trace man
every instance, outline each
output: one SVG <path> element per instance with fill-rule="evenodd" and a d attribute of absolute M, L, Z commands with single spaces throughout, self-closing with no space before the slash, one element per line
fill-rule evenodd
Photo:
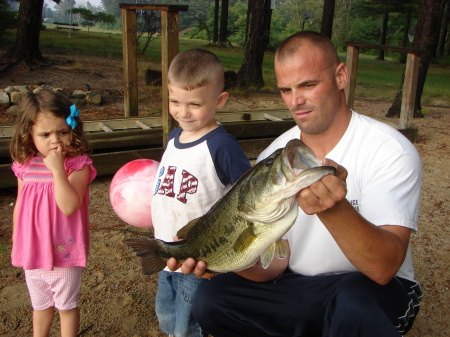
<path fill-rule="evenodd" d="M 420 287 L 415 281 L 409 244 L 410 232 L 417 230 L 417 225 L 422 173 L 420 159 L 413 145 L 397 131 L 384 124 L 358 114 L 346 106 L 344 91 L 348 78 L 346 65 L 340 62 L 335 49 L 328 38 L 316 32 L 300 32 L 290 37 L 279 46 L 275 58 L 275 69 L 279 90 L 297 125 L 280 136 L 258 157 L 259 161 L 283 146 L 292 138 L 299 138 L 309 146 L 324 164 L 337 166 L 338 175 L 326 177 L 298 193 L 299 214 L 296 222 L 284 238 L 290 254 L 286 260 L 274 260 L 265 271 L 259 264 L 241 272 L 218 275 L 198 289 L 193 306 L 193 314 L 204 330 L 217 337 L 246 336 L 371 336 L 378 337 L 400 336 L 410 329 L 419 308 L 421 294 Z M 182 267 L 184 273 L 194 272 L 198 277 L 212 277 L 205 270 L 205 263 L 188 259 Z M 168 265 L 173 269 L 177 262 L 171 259 Z"/>

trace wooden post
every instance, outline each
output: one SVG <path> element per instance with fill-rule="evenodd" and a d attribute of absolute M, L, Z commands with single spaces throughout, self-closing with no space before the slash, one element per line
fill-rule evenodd
<path fill-rule="evenodd" d="M 178 23 L 178 12 L 162 11 L 161 14 L 161 31 L 162 75 L 162 117 L 163 139 L 163 146 L 165 147 L 167 143 L 170 131 L 174 128 L 175 122 L 169 112 L 168 95 L 168 81 L 167 77 L 170 64 L 173 59 L 179 52 Z"/>
<path fill-rule="evenodd" d="M 122 20 L 122 38 L 123 48 L 124 80 L 124 107 L 125 117 L 138 116 L 138 76 L 136 38 L 136 10 L 121 8 Z"/>
<path fill-rule="evenodd" d="M 161 11 L 161 27 L 162 73 L 162 112 L 163 144 L 165 148 L 169 132 L 174 128 L 174 121 L 169 113 L 168 106 L 167 72 L 171 61 L 178 53 L 178 11 L 188 11 L 188 6 L 180 5 L 160 5 L 119 3 L 122 15 L 122 29 L 124 76 L 124 103 L 125 117 L 138 116 L 138 77 L 137 56 L 136 43 L 137 45 L 136 28 L 136 10 L 157 10 Z"/>
<path fill-rule="evenodd" d="M 412 124 L 415 106 L 416 93 L 417 87 L 418 75 L 420 60 L 420 56 L 414 55 L 416 54 L 409 53 L 407 57 L 407 61 L 406 65 L 401 107 L 399 123 L 399 128 L 402 129 L 411 128 Z"/>
<path fill-rule="evenodd" d="M 357 69 L 358 65 L 359 47 L 349 45 L 347 49 L 347 57 L 346 64 L 348 71 L 348 82 L 345 91 L 346 101 L 349 108 L 353 109 L 354 105 L 355 96 L 356 82 Z"/>

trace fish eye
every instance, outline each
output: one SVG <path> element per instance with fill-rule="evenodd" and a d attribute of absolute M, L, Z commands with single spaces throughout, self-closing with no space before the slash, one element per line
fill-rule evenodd
<path fill-rule="evenodd" d="M 265 162 L 265 166 L 268 167 L 272 166 L 274 162 L 274 159 L 272 158 L 268 158 Z"/>

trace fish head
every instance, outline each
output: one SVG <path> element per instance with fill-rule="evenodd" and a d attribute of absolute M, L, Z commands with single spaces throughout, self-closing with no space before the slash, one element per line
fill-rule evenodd
<path fill-rule="evenodd" d="M 299 139 L 293 139 L 287 143 L 285 147 L 277 150 L 269 156 L 257 164 L 243 177 L 242 192 L 240 195 L 239 208 L 240 215 L 247 220 L 251 221 L 266 222 L 273 222 L 281 218 L 290 211 L 292 207 L 296 206 L 296 199 L 295 197 L 300 190 L 311 185 L 326 175 L 331 174 L 336 174 L 336 168 L 329 166 L 321 166 L 321 162 L 317 158 L 313 151 Z"/>

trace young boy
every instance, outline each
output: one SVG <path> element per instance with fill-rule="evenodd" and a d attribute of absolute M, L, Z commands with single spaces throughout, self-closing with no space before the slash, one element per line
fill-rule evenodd
<path fill-rule="evenodd" d="M 168 72 L 169 106 L 170 113 L 180 126 L 169 134 L 169 140 L 159 167 L 159 176 L 156 183 L 152 203 L 152 220 L 156 239 L 173 242 L 177 232 L 191 220 L 204 215 L 219 198 L 251 167 L 249 161 L 235 138 L 226 132 L 223 127 L 218 125 L 215 119 L 216 111 L 223 107 L 229 94 L 224 91 L 224 72 L 221 62 L 213 53 L 198 48 L 181 52 L 173 59 Z M 191 313 L 191 304 L 197 288 L 204 280 L 197 278 L 192 274 L 185 275 L 178 271 L 173 273 L 168 268 L 160 272 L 156 300 L 156 312 L 161 330 L 166 333 L 177 336 L 202 336 L 201 328 L 193 319 Z"/>

